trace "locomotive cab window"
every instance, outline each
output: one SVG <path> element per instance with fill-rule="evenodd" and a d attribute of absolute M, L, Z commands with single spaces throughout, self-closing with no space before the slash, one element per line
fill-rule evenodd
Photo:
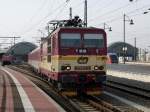
<path fill-rule="evenodd" d="M 62 33 L 61 36 L 61 47 L 80 47 L 81 45 L 81 35 L 78 33 Z"/>
<path fill-rule="evenodd" d="M 84 34 L 84 47 L 91 48 L 103 48 L 104 46 L 104 39 L 103 34 Z"/>

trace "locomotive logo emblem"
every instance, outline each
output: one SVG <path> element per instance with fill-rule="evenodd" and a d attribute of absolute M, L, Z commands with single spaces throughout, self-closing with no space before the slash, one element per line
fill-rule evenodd
<path fill-rule="evenodd" d="M 79 64 L 87 64 L 88 60 L 88 57 L 79 57 L 77 61 Z"/>

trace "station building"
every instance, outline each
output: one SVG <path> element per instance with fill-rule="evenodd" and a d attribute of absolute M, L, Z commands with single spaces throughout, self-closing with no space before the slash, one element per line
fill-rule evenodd
<path fill-rule="evenodd" d="M 7 55 L 11 55 L 16 58 L 14 59 L 18 61 L 22 61 L 26 62 L 28 58 L 28 53 L 35 49 L 37 46 L 35 44 L 28 42 L 22 42 L 18 43 L 14 45 L 10 48 L 9 48 L 5 54 Z"/>
<path fill-rule="evenodd" d="M 111 43 L 108 47 L 108 53 L 116 53 L 119 58 L 119 61 L 123 61 L 124 51 L 125 53 L 126 62 L 127 61 L 131 61 L 137 59 L 138 59 L 138 49 L 131 45 L 127 43 L 125 43 L 125 48 L 124 46 L 124 42 L 113 42 L 115 43 Z"/>

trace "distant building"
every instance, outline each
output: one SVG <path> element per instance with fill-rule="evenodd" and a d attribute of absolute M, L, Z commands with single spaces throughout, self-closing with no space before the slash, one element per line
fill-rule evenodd
<path fill-rule="evenodd" d="M 149 51 L 146 49 L 141 49 L 140 47 L 139 52 L 139 61 L 140 61 L 144 62 L 142 61 L 146 62 L 150 62 L 150 51 Z"/>
<path fill-rule="evenodd" d="M 124 47 L 124 43 L 122 42 L 117 42 L 110 44 L 108 47 L 108 53 L 116 53 L 120 60 L 121 61 L 122 61 L 124 54 L 124 49 L 125 51 L 125 56 L 127 61 L 130 61 L 135 60 L 135 56 L 136 54 L 136 59 L 138 59 L 138 49 L 136 48 L 135 50 L 135 47 L 127 43 L 125 43 L 125 49 Z"/>
<path fill-rule="evenodd" d="M 19 60 L 20 61 L 25 61 L 26 62 L 28 57 L 28 53 L 35 49 L 37 46 L 35 44 L 28 42 L 22 42 L 18 43 L 13 46 L 7 50 L 6 54 L 9 54 L 14 56 L 17 61 Z"/>

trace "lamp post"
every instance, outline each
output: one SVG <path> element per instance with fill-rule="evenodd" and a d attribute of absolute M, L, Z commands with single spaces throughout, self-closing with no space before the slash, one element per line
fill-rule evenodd
<path fill-rule="evenodd" d="M 125 39 L 126 35 L 124 34 L 126 34 L 125 29 L 126 25 L 125 27 L 125 23 L 126 21 L 130 22 L 130 25 L 133 25 L 134 24 L 132 19 L 131 19 L 126 15 L 124 13 L 123 18 L 123 48 L 124 48 L 126 47 L 126 43 Z M 124 49 L 123 51 L 123 61 L 125 65 L 125 55 L 126 53 Z"/>
<path fill-rule="evenodd" d="M 150 46 L 148 46 L 148 62 L 150 62 L 150 49 L 149 51 Z"/>
<path fill-rule="evenodd" d="M 134 61 L 136 62 L 137 53 L 136 46 L 136 36 L 134 39 Z"/>
<path fill-rule="evenodd" d="M 122 50 L 123 50 L 124 58 L 123 58 L 123 62 L 125 62 L 126 58 L 125 59 L 126 55 L 125 55 L 127 51 L 127 47 L 126 46 L 123 46 Z M 124 63 L 124 64 L 126 64 Z"/>
<path fill-rule="evenodd" d="M 87 0 L 85 0 L 84 5 L 84 25 L 86 28 L 88 23 L 87 20 Z"/>
<path fill-rule="evenodd" d="M 107 30 L 112 31 L 112 27 L 111 27 L 105 23 L 104 24 L 104 30 L 109 29 Z"/>

